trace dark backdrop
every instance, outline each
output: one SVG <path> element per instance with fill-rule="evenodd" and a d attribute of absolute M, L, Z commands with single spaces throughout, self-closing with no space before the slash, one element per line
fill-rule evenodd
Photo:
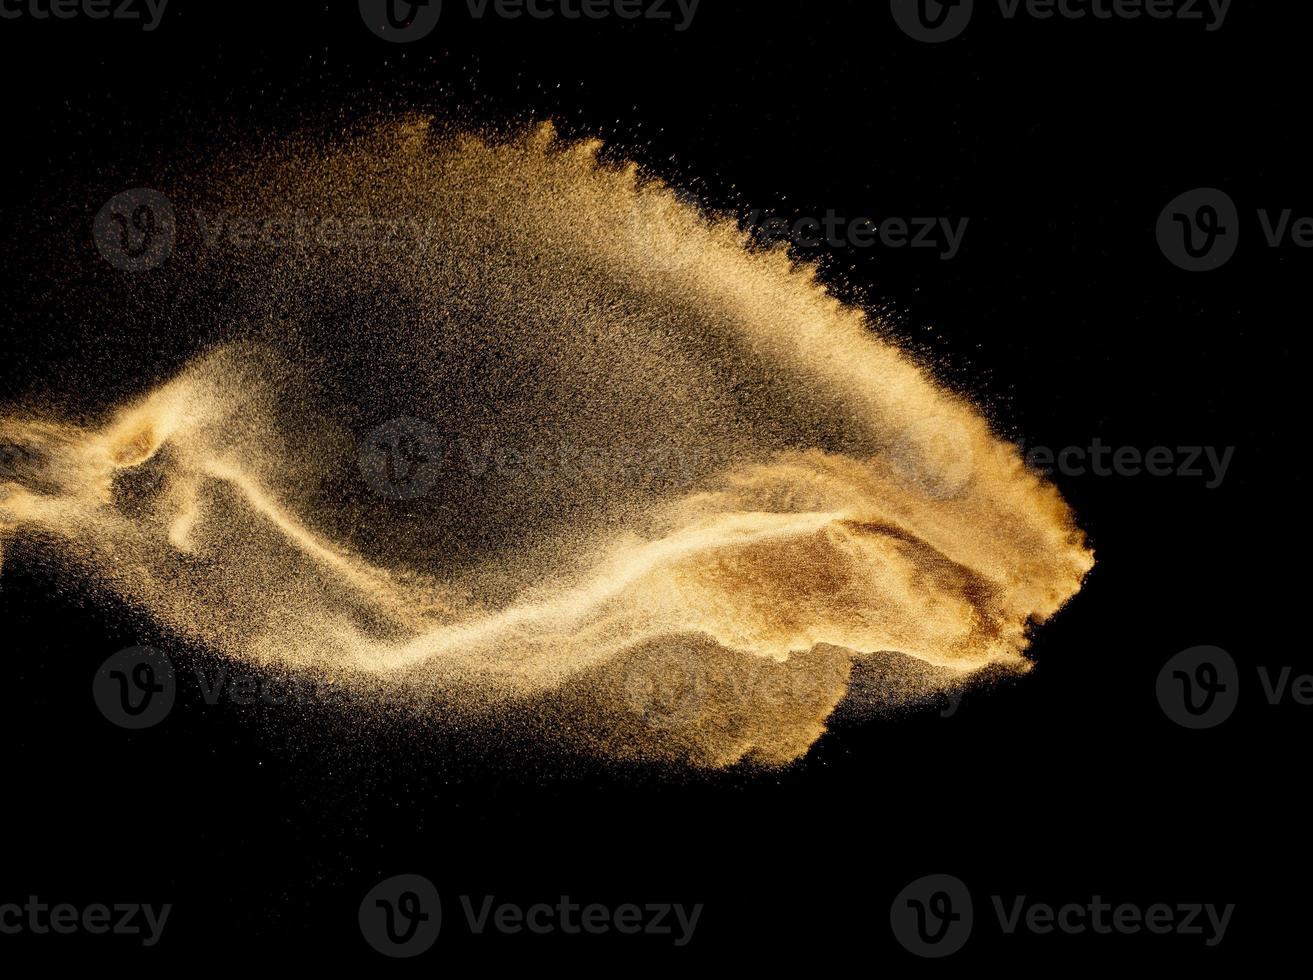
<path fill-rule="evenodd" d="M 156 159 L 218 146 L 234 131 L 290 129 L 389 107 L 459 108 L 472 119 L 555 117 L 568 132 L 597 133 L 718 207 L 786 215 L 969 215 L 963 250 L 950 262 L 925 249 L 820 248 L 831 281 L 889 313 L 898 332 L 983 403 L 1002 430 L 1040 446 L 1236 446 L 1235 461 L 1220 488 L 1187 477 L 1056 477 L 1096 545 L 1099 563 L 1078 599 L 1038 636 L 1032 675 L 967 700 L 947 719 L 936 706 L 836 729 L 792 769 L 701 777 L 474 746 L 380 726 L 349 740 L 268 709 L 209 708 L 187 684 L 167 726 L 133 735 L 107 725 L 90 700 L 91 673 L 114 650 L 161 639 L 128 614 L 55 586 L 12 555 L 0 584 L 6 669 L 0 730 L 5 762 L 0 900 L 173 902 L 175 910 L 154 959 L 373 959 L 355 924 L 360 897 L 382 876 L 414 871 L 435 881 L 455 922 L 460 893 L 512 899 L 706 903 L 694 941 L 681 950 L 658 938 L 470 937 L 453 924 L 420 969 L 604 962 L 642 968 L 721 958 L 727 967 L 782 967 L 786 955 L 816 969 L 921 967 L 889 936 L 889 903 L 910 880 L 937 871 L 963 878 L 986 919 L 989 895 L 1237 904 L 1232 931 L 1217 950 L 1184 936 L 1001 936 L 985 921 L 946 969 L 980 958 L 1209 964 L 1303 941 L 1302 810 L 1309 708 L 1265 705 L 1253 679 L 1256 664 L 1308 669 L 1304 593 L 1303 288 L 1313 254 L 1264 245 L 1255 209 L 1313 214 L 1303 131 L 1308 15 L 1291 4 L 1237 3 L 1220 31 L 1170 21 L 1005 21 L 986 3 L 960 39 L 930 46 L 899 32 L 884 1 L 777 3 L 705 0 L 688 31 L 652 23 L 472 20 L 451 0 L 438 31 L 414 45 L 390 45 L 366 31 L 354 3 L 171 2 L 156 32 L 115 21 L 0 20 L 0 71 L 6 108 L 2 190 L 6 264 L 1 395 L 12 398 L 88 354 L 85 325 L 46 308 L 25 258 L 44 235 L 90 219 L 109 192 L 149 182 Z M 1155 678 L 1169 656 L 1200 643 L 1225 647 L 1248 674 L 1237 716 L 1213 731 L 1189 732 L 1167 720 L 1154 697 Z M 1240 251 L 1223 269 L 1193 275 L 1170 265 L 1155 241 L 1155 222 L 1169 199 L 1199 185 L 1226 189 L 1243 215 Z M 0 962 L 19 955 L 144 956 L 131 938 L 0 936 Z"/>

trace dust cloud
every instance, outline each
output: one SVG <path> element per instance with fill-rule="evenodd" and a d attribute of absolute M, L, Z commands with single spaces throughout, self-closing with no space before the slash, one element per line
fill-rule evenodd
<path fill-rule="evenodd" d="M 187 234 L 161 271 L 185 291 L 219 283 L 228 297 L 226 333 L 167 382 L 76 424 L 23 404 L 0 410 L 0 554 L 20 539 L 52 566 L 73 568 L 189 641 L 241 663 L 310 673 L 361 693 L 363 703 L 413 702 L 436 723 L 531 725 L 586 752 L 722 767 L 745 759 L 774 766 L 805 755 L 841 702 L 898 700 L 954 688 L 982 670 L 1026 671 L 1029 633 L 1077 593 L 1094 560 L 1058 491 L 1025 468 L 1015 447 L 995 436 L 980 412 L 884 337 L 869 315 L 828 294 L 811 267 L 754 244 L 733 221 L 703 214 L 634 166 L 599 160 L 600 143 L 560 141 L 549 125 L 514 137 L 446 136 L 413 118 L 330 143 L 293 140 L 240 155 L 168 190 Z M 883 679 L 863 696 L 854 676 L 875 665 Z"/>

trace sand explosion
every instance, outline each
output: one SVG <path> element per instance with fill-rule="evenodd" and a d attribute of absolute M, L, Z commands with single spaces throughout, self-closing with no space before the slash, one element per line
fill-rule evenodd
<path fill-rule="evenodd" d="M 0 415 L 9 472 L 0 475 L 0 548 L 17 537 L 114 592 L 190 642 L 245 663 L 319 674 L 382 702 L 405 700 L 513 727 L 522 716 L 587 750 L 723 766 L 745 758 L 777 765 L 806 753 L 860 670 L 878 665 L 883 698 L 951 687 L 986 667 L 1026 670 L 1027 629 L 1055 613 L 1078 589 L 1093 560 L 1065 504 L 965 400 L 948 391 L 782 251 L 756 248 L 734 222 L 705 216 L 635 168 L 598 162 L 598 143 L 561 143 L 549 126 L 515 139 L 440 138 L 411 120 L 324 146 L 268 147 L 167 192 L 196 237 L 154 273 L 194 296 L 209 287 L 229 338 L 202 351 L 174 380 L 74 425 L 19 406 Z"/>

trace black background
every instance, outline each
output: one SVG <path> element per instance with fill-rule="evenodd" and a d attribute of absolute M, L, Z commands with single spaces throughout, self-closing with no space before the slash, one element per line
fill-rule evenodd
<path fill-rule="evenodd" d="M 936 706 L 835 729 L 793 768 L 708 775 L 605 765 L 378 726 L 352 734 L 268 708 L 207 707 L 192 684 L 164 726 L 134 735 L 106 724 L 90 699 L 90 676 L 108 654 L 139 642 L 169 643 L 131 615 L 52 582 L 11 553 L 0 583 L 5 652 L 0 741 L 5 759 L 0 901 L 174 903 L 161 946 L 143 951 L 125 937 L 0 936 L 0 962 L 26 955 L 269 962 L 377 960 L 355 926 L 358 901 L 379 878 L 408 871 L 431 877 L 446 900 L 449 926 L 419 969 L 598 963 L 655 968 L 699 960 L 754 969 L 792 955 L 811 968 L 961 968 L 981 959 L 1218 964 L 1302 941 L 1307 708 L 1264 705 L 1253 677 L 1255 664 L 1304 669 L 1305 494 L 1301 356 L 1309 253 L 1264 246 L 1255 209 L 1313 214 L 1305 152 L 1307 14 L 1289 4 L 1237 2 L 1222 29 L 1158 21 L 1005 21 L 986 3 L 961 39 L 927 46 L 900 33 L 883 1 L 778 3 L 705 0 L 687 32 L 654 22 L 474 21 L 452 0 L 436 33 L 415 45 L 390 45 L 367 31 L 354 4 L 172 1 L 157 32 L 114 21 L 0 20 L 0 74 L 5 99 L 3 397 L 39 389 L 57 365 L 96 361 L 85 326 L 46 309 L 23 258 L 43 236 L 85 227 L 110 193 L 151 182 L 155 160 L 220 149 L 233 132 L 280 132 L 392 109 L 458 110 L 471 120 L 554 118 L 567 133 L 595 133 L 718 208 L 789 215 L 970 216 L 964 248 L 952 262 L 921 249 L 822 249 L 829 281 L 891 315 L 897 332 L 985 406 L 1001 430 L 1036 446 L 1237 446 L 1222 487 L 1183 477 L 1057 477 L 1095 545 L 1099 562 L 1079 597 L 1038 635 L 1030 676 L 968 698 L 950 719 Z M 1193 936 L 999 936 L 986 897 L 997 892 L 1060 904 L 1097 894 L 1114 901 L 1236 903 L 1231 933 L 1217 950 Z M 659 937 L 470 936 L 458 920 L 462 893 L 516 901 L 705 902 L 705 913 L 687 949 Z M 967 950 L 938 965 L 912 959 L 889 935 L 889 902 L 908 881 L 934 871 L 959 875 L 976 894 L 978 925 Z M 1168 656 L 1199 643 L 1228 648 L 1249 680 L 1236 716 L 1214 732 L 1180 730 L 1159 712 L 1153 682 Z M 1197 185 L 1227 189 L 1244 217 L 1239 254 L 1220 271 L 1192 276 L 1171 266 L 1157 248 L 1153 226 L 1168 200 Z M 158 352 L 162 364 L 186 354 L 187 336 Z"/>

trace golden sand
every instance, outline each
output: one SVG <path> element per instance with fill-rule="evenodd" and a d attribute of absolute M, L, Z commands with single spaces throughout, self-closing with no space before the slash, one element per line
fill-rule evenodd
<path fill-rule="evenodd" d="M 247 663 L 318 673 L 386 699 L 432 704 L 433 717 L 533 717 L 584 750 L 723 766 L 744 758 L 782 764 L 807 752 L 865 662 L 884 664 L 886 696 L 952 687 L 984 668 L 1027 669 L 1028 631 L 1074 596 L 1094 560 L 1057 490 L 1025 469 L 1015 447 L 995 436 L 983 416 L 882 335 L 867 313 L 839 302 L 783 251 L 754 248 L 734 222 L 705 216 L 631 166 L 598 163 L 598 144 L 562 144 L 548 126 L 520 139 L 437 138 L 412 120 L 329 146 L 288 145 L 233 160 L 207 179 L 208 224 L 257 230 L 252 240 L 203 242 L 198 264 L 175 255 L 174 275 L 236 282 L 248 306 L 229 343 L 203 352 L 172 381 L 106 413 L 100 425 L 72 426 L 14 407 L 0 415 L 0 443 L 22 449 L 0 489 L 0 547 L 17 535 L 90 576 L 189 641 Z M 361 439 L 377 425 L 403 416 L 448 439 L 430 491 L 405 501 L 374 493 L 360 470 Z M 259 238 L 275 217 L 292 213 L 317 223 L 318 233 Z M 324 219 L 364 215 L 372 220 L 330 237 Z M 563 445 L 589 447 L 593 455 L 561 456 Z"/>

